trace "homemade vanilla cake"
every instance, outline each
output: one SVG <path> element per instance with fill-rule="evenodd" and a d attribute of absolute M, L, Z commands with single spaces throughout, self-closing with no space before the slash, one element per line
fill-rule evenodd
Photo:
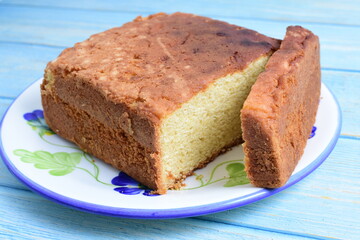
<path fill-rule="evenodd" d="M 181 181 L 196 169 L 204 166 L 226 149 L 240 143 L 242 134 L 239 113 L 252 85 L 263 70 L 271 54 L 279 47 L 280 41 L 260 34 L 252 30 L 204 17 L 181 13 L 169 14 L 157 14 L 146 17 L 138 17 L 134 21 L 95 35 L 71 48 L 66 49 L 54 60 L 47 65 L 41 89 L 42 100 L 46 122 L 59 135 L 75 143 L 81 148 L 126 173 L 141 183 L 163 194 L 169 189 L 181 187 Z"/>
<path fill-rule="evenodd" d="M 291 175 L 303 153 L 314 123 L 319 102 L 321 85 L 319 43 L 318 37 L 309 31 L 299 26 L 292 26 L 287 29 L 286 37 L 282 42 L 279 50 L 274 53 L 267 64 L 264 72 L 260 74 L 256 82 L 253 86 L 241 112 L 241 121 L 243 133 L 246 171 L 249 178 L 254 185 L 259 187 L 276 188 L 285 184 Z"/>

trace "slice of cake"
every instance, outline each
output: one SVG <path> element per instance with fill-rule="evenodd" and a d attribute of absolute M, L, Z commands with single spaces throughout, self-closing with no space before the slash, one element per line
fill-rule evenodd
<path fill-rule="evenodd" d="M 249 178 L 254 185 L 259 187 L 274 188 L 284 185 L 289 178 L 302 155 L 308 138 L 311 132 L 319 102 L 321 81 L 320 76 L 319 43 L 318 37 L 309 31 L 299 26 L 290 26 L 287 30 L 285 38 L 282 42 L 279 50 L 274 53 L 267 64 L 264 72 L 260 74 L 256 82 L 253 86 L 241 112 L 241 117 L 243 133 L 246 170 Z"/>
<path fill-rule="evenodd" d="M 162 194 L 168 189 L 179 187 L 184 178 L 213 159 L 225 149 L 239 143 L 241 139 L 240 109 L 259 73 L 263 71 L 269 57 L 279 46 L 280 41 L 260 34 L 254 31 L 223 22 L 189 14 L 176 13 L 171 15 L 157 14 L 145 18 L 139 17 L 129 23 L 92 36 L 87 40 L 63 51 L 58 58 L 48 64 L 41 90 L 45 118 L 50 127 L 59 135 L 75 143 L 85 151 L 90 153 L 129 175 L 138 181 Z"/>

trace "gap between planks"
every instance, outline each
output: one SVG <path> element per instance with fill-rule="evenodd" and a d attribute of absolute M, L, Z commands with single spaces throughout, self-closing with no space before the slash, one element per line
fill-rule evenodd
<path fill-rule="evenodd" d="M 59 7 L 35 5 L 22 4 L 10 3 L 1 3 L 1 6 L 8 7 L 21 7 L 32 8 L 49 9 L 66 10 L 70 11 L 72 10 L 92 12 L 105 12 L 124 13 L 147 14 L 145 15 L 155 14 L 157 11 L 129 10 L 121 9 L 117 10 L 109 9 L 100 9 L 102 10 L 88 8 L 70 7 L 62 7 L 64 6 Z M 215 18 L 238 19 L 249 20 L 261 21 L 272 22 L 295 22 L 301 24 L 305 24 L 324 25 L 329 26 L 352 27 L 360 27 L 360 24 L 352 24 L 329 22 L 304 21 L 295 20 L 291 19 L 274 19 L 266 18 L 246 17 L 242 17 L 235 15 L 228 15 L 230 16 L 223 15 L 209 14 L 204 14 L 208 17 Z M 173 12 L 168 12 L 171 13 Z"/>
<path fill-rule="evenodd" d="M 275 233 L 293 236 L 296 237 L 301 237 L 313 239 L 322 240 L 333 240 L 334 238 L 332 237 L 328 237 L 315 235 L 303 233 L 294 232 L 271 228 L 263 227 L 265 226 L 257 227 L 256 225 L 248 224 L 240 223 L 242 224 L 231 223 L 227 221 L 221 221 L 214 219 L 212 219 L 206 215 L 204 216 L 194 217 L 197 219 L 203 220 L 205 221 L 214 222 L 231 225 L 233 226 L 237 226 L 250 229 L 258 230 Z"/>
<path fill-rule="evenodd" d="M 224 222 L 216 219 L 212 219 L 211 214 L 209 215 L 200 216 L 194 217 L 190 217 L 187 219 L 195 219 L 203 222 L 218 223 L 226 225 L 233 227 L 241 227 L 245 229 L 254 230 L 259 230 L 265 233 L 272 233 L 301 238 L 305 238 L 323 240 L 327 240 L 331 238 L 320 236 L 310 234 L 287 231 L 276 229 L 261 226 L 257 226 L 252 224 L 242 224 L 232 223 L 228 221 L 224 221 Z M 2 186 L 0 186 L 1 187 L 5 189 L 11 189 L 16 191 L 18 190 L 22 191 L 26 191 L 28 193 L 35 194 L 38 199 L 45 200 L 49 204 L 54 202 L 46 198 L 27 189 L 20 189 L 12 187 Z M 238 232 L 225 231 L 227 233 L 237 235 L 242 234 Z M 159 222 L 160 221 L 167 221 L 172 219 L 158 219 Z M 156 221 L 157 219 L 147 219 L 147 221 Z M 100 213 L 100 215 L 92 213 L 95 216 L 102 216 Z M 67 209 L 71 209 L 71 207 L 65 206 Z M 75 210 L 80 212 L 85 213 L 85 212 L 79 210 Z M 128 219 L 132 221 L 137 219 Z M 122 219 L 126 220 L 126 218 L 119 218 Z"/>

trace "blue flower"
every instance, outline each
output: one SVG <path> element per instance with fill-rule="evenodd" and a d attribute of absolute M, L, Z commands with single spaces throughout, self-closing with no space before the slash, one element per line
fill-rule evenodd
<path fill-rule="evenodd" d="M 24 118 L 28 121 L 36 120 L 40 119 L 44 119 L 44 115 L 42 110 L 34 110 L 34 111 L 30 113 L 26 113 L 24 114 Z"/>
<path fill-rule="evenodd" d="M 125 173 L 124 172 L 120 172 L 118 176 L 112 179 L 112 181 L 111 181 L 113 185 L 121 186 L 134 185 L 139 185 L 139 183 Z"/>
<path fill-rule="evenodd" d="M 315 136 L 315 131 L 316 133 L 317 128 L 318 127 L 314 126 L 313 125 L 312 130 L 310 134 L 309 139 L 310 139 Z"/>
<path fill-rule="evenodd" d="M 43 111 L 41 110 L 35 110 L 32 112 L 26 113 L 23 115 L 24 119 L 28 122 L 26 123 L 31 126 L 33 130 L 35 130 L 40 136 L 47 135 L 51 135 L 55 134 L 49 127 L 46 123 L 44 117 Z"/>
<path fill-rule="evenodd" d="M 153 191 L 150 189 L 145 189 L 145 192 L 144 190 L 143 195 L 148 196 L 158 196 L 158 194 L 154 194 L 150 193 Z"/>
<path fill-rule="evenodd" d="M 117 187 L 119 188 L 114 188 L 114 190 L 122 194 L 131 195 L 135 195 L 139 194 L 144 190 L 140 188 L 124 187 Z"/>
<path fill-rule="evenodd" d="M 140 184 L 125 173 L 124 172 L 120 172 L 118 176 L 114 177 L 111 182 L 114 186 L 115 185 L 120 187 L 114 188 L 114 190 L 122 194 L 129 195 L 137 195 L 141 193 L 146 196 L 158 196 L 158 194 L 151 194 L 152 190 L 148 188 L 141 184 Z"/>

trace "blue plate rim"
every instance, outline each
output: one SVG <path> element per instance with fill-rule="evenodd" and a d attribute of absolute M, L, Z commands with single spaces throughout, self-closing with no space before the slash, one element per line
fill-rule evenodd
<path fill-rule="evenodd" d="M 34 182 L 21 173 L 12 163 L 9 159 L 3 147 L 2 140 L 2 132 L 3 122 L 8 112 L 12 106 L 23 93 L 34 84 L 35 84 L 42 79 L 40 79 L 33 82 L 22 91 L 14 100 L 6 110 L 0 122 L 0 155 L 10 172 L 33 191 L 46 198 L 52 201 L 71 208 L 87 212 L 103 215 L 127 218 L 146 219 L 160 219 L 179 218 L 199 216 L 228 210 L 246 205 L 255 202 L 273 195 L 295 184 L 307 176 L 320 166 L 330 154 L 334 148 L 340 135 L 342 124 L 342 112 L 338 101 L 332 91 L 328 88 L 326 84 L 322 82 L 330 93 L 337 106 L 338 116 L 337 122 L 338 124 L 334 135 L 326 148 L 311 164 L 292 176 L 284 186 L 276 189 L 261 189 L 253 193 L 243 196 L 224 201 L 198 206 L 181 208 L 163 209 L 139 209 L 112 207 L 90 203 L 70 198 L 49 190 Z"/>

